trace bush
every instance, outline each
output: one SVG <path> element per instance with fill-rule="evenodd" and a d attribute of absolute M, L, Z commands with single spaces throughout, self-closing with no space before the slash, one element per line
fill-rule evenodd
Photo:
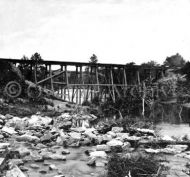
<path fill-rule="evenodd" d="M 110 158 L 109 159 L 107 169 L 107 177 L 124 177 L 128 176 L 137 177 L 150 177 L 154 174 L 157 174 L 157 177 L 161 177 L 161 171 L 157 169 L 159 169 L 159 162 L 155 160 L 152 156 L 144 156 L 137 154 L 136 155 L 128 154 L 128 156 L 123 156 L 125 155 L 120 156 L 117 154 L 112 154 Z M 158 173 L 159 171 L 159 175 Z"/>

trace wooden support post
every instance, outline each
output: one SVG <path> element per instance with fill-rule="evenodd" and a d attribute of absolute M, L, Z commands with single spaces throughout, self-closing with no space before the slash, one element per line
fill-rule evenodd
<path fill-rule="evenodd" d="M 81 102 L 82 98 L 82 88 L 81 87 L 83 86 L 80 86 L 79 89 L 79 103 L 81 106 L 82 102 L 82 100 Z M 83 82 L 83 79 L 82 66 L 80 66 L 80 84 L 84 83 Z"/>
<path fill-rule="evenodd" d="M 127 84 L 126 71 L 124 66 L 123 70 L 124 78 L 124 96 L 126 96 Z"/>
<path fill-rule="evenodd" d="M 48 67 L 49 66 L 45 65 L 45 75 L 43 79 L 47 78 L 48 76 Z M 44 81 L 44 85 L 43 83 L 45 90 L 47 87 L 47 85 Z"/>
<path fill-rule="evenodd" d="M 140 78 L 139 71 L 137 71 L 137 77 L 138 85 L 140 85 Z"/>
<path fill-rule="evenodd" d="M 93 99 L 92 90 L 93 92 L 93 88 L 94 87 L 90 86 L 90 96 L 91 100 L 90 101 L 94 100 Z M 92 71 L 92 65 L 90 68 L 90 72 L 91 82 L 93 85 L 93 78 L 92 80 L 93 76 Z"/>
<path fill-rule="evenodd" d="M 34 66 L 34 78 L 35 80 L 34 81 L 36 85 L 37 82 L 37 63 L 35 63 Z"/>
<path fill-rule="evenodd" d="M 113 98 L 112 96 L 113 99 L 114 104 L 115 102 L 115 96 L 114 83 L 113 79 L 112 66 L 110 70 L 111 82 L 112 86 L 112 90 Z"/>
<path fill-rule="evenodd" d="M 65 95 L 64 99 L 66 100 L 66 90 L 67 88 L 68 101 L 71 101 L 70 97 L 69 84 L 68 76 L 67 65 L 65 65 L 65 74 L 66 86 L 64 90 L 64 95 Z"/>
<path fill-rule="evenodd" d="M 98 96 L 99 97 L 100 88 L 99 84 L 98 71 L 98 67 L 97 65 L 95 69 L 96 75 L 96 82 L 98 86 L 97 85 L 98 89 L 97 91 L 98 93 L 97 97 Z"/>
<path fill-rule="evenodd" d="M 64 88 L 62 84 L 61 86 L 61 97 L 63 100 L 63 88 Z M 64 73 L 61 80 L 62 80 L 63 83 L 64 81 Z M 63 65 L 61 65 L 61 71 L 63 71 Z M 64 101 L 65 99 L 65 94 L 64 96 Z"/>
<path fill-rule="evenodd" d="M 55 92 L 54 91 L 53 80 L 52 76 L 52 72 L 51 65 L 49 65 L 49 69 L 51 80 L 50 78 L 51 84 L 51 91 Z"/>

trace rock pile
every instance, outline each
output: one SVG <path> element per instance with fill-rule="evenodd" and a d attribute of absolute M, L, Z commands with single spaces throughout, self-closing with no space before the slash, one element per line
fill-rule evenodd
<path fill-rule="evenodd" d="M 27 171 L 29 168 L 23 165 L 27 162 L 31 162 L 30 168 L 37 169 L 40 167 L 34 163 L 37 162 L 42 162 L 46 163 L 46 160 L 66 161 L 68 153 L 70 155 L 69 147 L 76 148 L 80 146 L 91 146 L 95 147 L 93 150 L 86 152 L 90 157 L 87 161 L 87 165 L 92 166 L 104 167 L 107 163 L 107 158 L 110 152 L 119 153 L 129 153 L 134 151 L 139 145 L 145 147 L 150 142 L 174 142 L 174 139 L 163 137 L 156 136 L 154 130 L 144 129 L 132 129 L 125 133 L 122 127 L 110 127 L 107 132 L 101 133 L 100 127 L 92 128 L 90 122 L 96 119 L 96 116 L 92 115 L 84 115 L 78 114 L 64 113 L 59 116 L 52 118 L 38 114 L 27 117 L 21 118 L 10 115 L 0 115 L 0 169 L 5 162 L 5 154 L 8 153 L 10 158 L 9 165 L 10 170 L 7 172 L 6 177 L 13 177 L 12 173 L 18 174 L 19 177 L 24 177 L 23 172 Z M 171 153 L 179 156 L 188 158 L 190 157 L 188 149 L 188 145 L 169 145 L 160 149 L 144 148 L 145 153 Z M 54 164 L 46 164 L 49 166 L 49 170 L 54 170 L 59 172 Z M 42 169 L 38 171 L 43 174 L 48 172 Z M 64 175 L 59 173 L 58 173 L 58 175 Z"/>

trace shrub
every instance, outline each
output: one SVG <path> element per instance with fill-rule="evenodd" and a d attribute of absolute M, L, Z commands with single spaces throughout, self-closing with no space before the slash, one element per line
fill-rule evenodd
<path fill-rule="evenodd" d="M 150 177 L 154 174 L 158 175 L 157 176 L 157 177 L 161 177 L 161 172 L 159 162 L 156 160 L 151 156 L 143 156 L 138 154 L 134 155 L 132 154 L 128 154 L 128 156 L 123 156 L 125 155 L 120 156 L 117 154 L 112 154 L 109 159 L 107 169 L 107 177 L 124 177 L 128 176 L 137 177 Z"/>

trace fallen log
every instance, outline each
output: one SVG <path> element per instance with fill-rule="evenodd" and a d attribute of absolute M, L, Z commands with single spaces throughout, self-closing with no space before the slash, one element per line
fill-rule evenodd
<path fill-rule="evenodd" d="M 43 88 L 39 85 L 34 84 L 36 83 L 30 82 L 32 81 L 25 80 L 25 82 L 27 89 L 27 95 L 31 98 L 39 98 L 40 96 L 45 97 L 51 99 L 53 99 L 63 101 L 63 99 L 62 98 L 57 95 L 59 94 L 57 94 L 51 90 Z"/>
<path fill-rule="evenodd" d="M 182 145 L 186 145 L 190 146 L 190 141 L 172 141 L 158 140 L 143 140 L 141 141 L 140 141 L 136 144 L 139 146 L 141 145 L 154 147 L 157 146 L 164 147 L 168 145 L 178 145 L 176 144 Z"/>

